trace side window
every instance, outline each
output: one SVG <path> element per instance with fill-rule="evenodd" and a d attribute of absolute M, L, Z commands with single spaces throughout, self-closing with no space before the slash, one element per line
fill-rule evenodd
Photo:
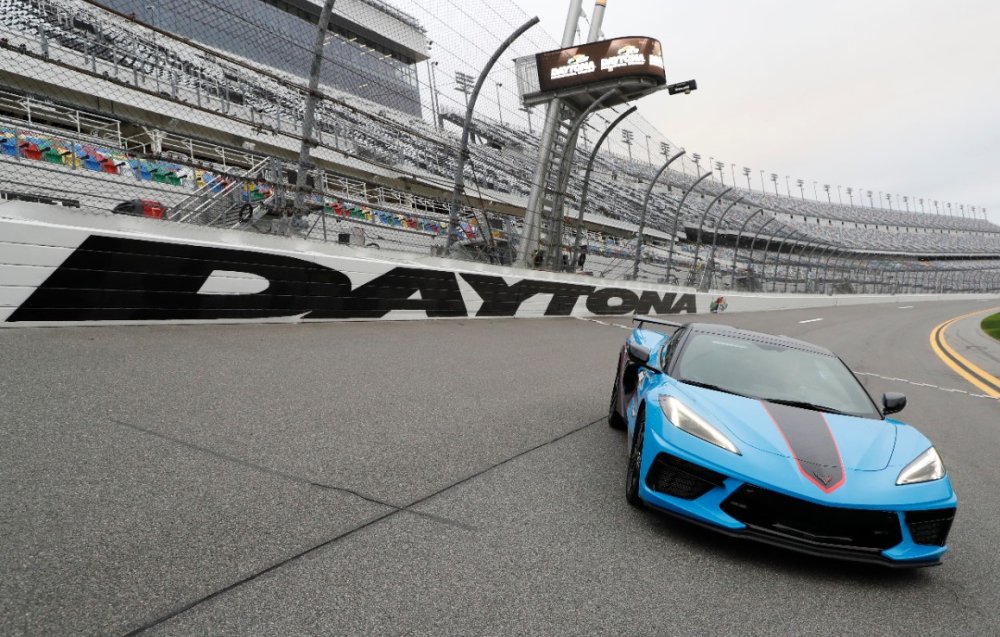
<path fill-rule="evenodd" d="M 661 361 L 660 369 L 665 373 L 667 373 L 668 367 L 679 342 L 686 331 L 684 328 L 679 328 L 672 334 L 670 338 L 661 350 Z"/>

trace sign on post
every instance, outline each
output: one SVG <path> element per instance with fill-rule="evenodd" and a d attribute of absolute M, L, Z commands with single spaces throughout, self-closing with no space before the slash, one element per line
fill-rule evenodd
<path fill-rule="evenodd" d="M 539 87 L 542 92 L 555 91 L 613 79 L 632 77 L 645 77 L 653 79 L 659 86 L 666 83 L 665 73 L 660 42 L 652 38 L 631 36 L 612 39 L 536 54 Z"/>

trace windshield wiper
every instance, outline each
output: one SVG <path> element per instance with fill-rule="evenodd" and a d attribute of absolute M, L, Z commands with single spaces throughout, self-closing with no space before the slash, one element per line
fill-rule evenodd
<path fill-rule="evenodd" d="M 755 398 L 755 397 L 744 394 L 725 388 L 712 384 L 690 379 L 678 379 L 683 383 L 694 386 L 709 389 L 747 398 Z"/>
<path fill-rule="evenodd" d="M 763 401 L 784 405 L 824 412 L 841 415 L 850 415 L 843 411 L 829 407 L 808 402 L 773 398 L 762 398 Z"/>

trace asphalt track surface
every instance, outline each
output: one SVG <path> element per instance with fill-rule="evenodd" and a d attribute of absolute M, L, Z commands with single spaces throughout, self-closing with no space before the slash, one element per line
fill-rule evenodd
<path fill-rule="evenodd" d="M 840 352 L 874 393 L 899 389 L 910 397 L 904 416 L 936 441 L 959 493 L 960 506 L 944 565 L 903 571 L 824 560 L 713 534 L 682 522 L 630 508 L 624 501 L 625 436 L 604 424 L 615 359 L 626 333 L 618 327 L 577 319 L 502 320 L 286 325 L 81 328 L 0 330 L 0 635 L 329 635 L 628 634 L 995 635 L 1000 633 L 1000 488 L 1000 402 L 983 397 L 932 353 L 927 336 L 941 321 L 989 306 L 969 301 L 736 314 L 706 318 L 812 340 Z"/>

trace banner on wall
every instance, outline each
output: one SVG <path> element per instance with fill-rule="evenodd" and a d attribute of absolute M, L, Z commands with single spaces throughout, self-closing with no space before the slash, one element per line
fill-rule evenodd
<path fill-rule="evenodd" d="M 152 321 L 325 320 L 400 318 L 399 312 L 430 318 L 562 316 L 697 313 L 698 300 L 695 294 L 537 278 L 513 277 L 490 273 L 419 267 L 391 262 L 311 253 L 299 254 L 214 244 L 153 239 L 80 231 L 80 237 L 60 251 L 54 262 L 42 269 L 37 262 L 29 268 L 38 281 L 24 286 L 24 252 L 33 248 L 40 254 L 51 255 L 54 250 L 39 234 L 37 247 L 0 242 L 0 284 L 0 304 L 8 306 L 0 317 L 6 324 Z M 15 279 L 22 285 L 8 285 Z"/>

